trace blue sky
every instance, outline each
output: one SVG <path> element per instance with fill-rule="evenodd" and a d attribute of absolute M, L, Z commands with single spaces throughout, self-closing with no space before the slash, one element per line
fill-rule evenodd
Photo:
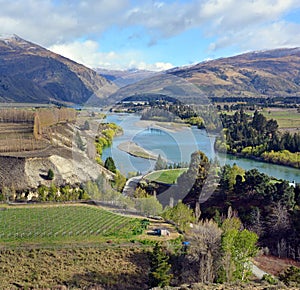
<path fill-rule="evenodd" d="M 120 69 L 133 68 L 156 70 L 197 63 L 205 60 L 229 56 L 253 50 L 262 50 L 283 47 L 293 47 L 300 46 L 300 0 L 157 0 L 26 0 L 5 1 L 0 0 L 0 33 L 14 33 L 23 38 L 34 42 L 92 68 Z"/>

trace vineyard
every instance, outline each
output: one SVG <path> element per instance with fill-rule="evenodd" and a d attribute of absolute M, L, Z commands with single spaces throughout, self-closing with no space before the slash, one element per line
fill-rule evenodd
<path fill-rule="evenodd" d="M 140 231 L 143 226 L 143 221 L 140 219 L 118 215 L 94 206 L 78 205 L 63 205 L 55 206 L 18 207 L 8 207 L 0 208 L 0 243 L 11 243 L 15 244 L 22 243 L 48 243 L 81 241 L 86 242 L 100 241 L 109 238 L 129 238 Z"/>

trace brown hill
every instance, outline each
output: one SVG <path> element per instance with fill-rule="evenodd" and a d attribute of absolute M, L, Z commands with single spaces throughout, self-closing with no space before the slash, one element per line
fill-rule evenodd
<path fill-rule="evenodd" d="M 280 49 L 265 51 L 251 52 L 227 58 L 222 58 L 210 61 L 200 63 L 191 67 L 175 68 L 167 72 L 171 74 L 185 79 L 197 86 L 211 98 L 216 97 L 261 97 L 265 98 L 270 97 L 300 97 L 300 48 L 291 48 L 289 49 Z"/>
<path fill-rule="evenodd" d="M 0 38 L 0 102 L 39 103 L 46 103 L 50 102 L 62 104 L 67 103 L 83 104 L 92 97 L 103 97 L 115 87 L 104 78 L 100 76 L 94 71 L 86 67 L 59 55 L 51 52 L 42 47 L 22 39 L 16 35 Z"/>
<path fill-rule="evenodd" d="M 210 61 L 200 63 L 194 66 L 175 68 L 159 74 L 156 74 L 150 77 L 129 85 L 122 88 L 110 97 L 110 101 L 118 101 L 130 96 L 140 96 L 152 94 L 166 95 L 186 102 L 199 103 L 207 102 L 209 98 L 215 101 L 224 101 L 241 100 L 252 98 L 273 99 L 274 102 L 277 98 L 288 98 L 294 102 L 299 102 L 300 96 L 300 48 L 295 48 L 291 49 L 280 49 L 261 52 L 253 52 L 227 58 L 222 58 Z"/>

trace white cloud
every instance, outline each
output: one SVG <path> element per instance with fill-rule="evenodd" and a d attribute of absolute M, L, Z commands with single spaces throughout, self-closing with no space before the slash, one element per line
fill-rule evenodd
<path fill-rule="evenodd" d="M 59 43 L 65 43 L 84 36 L 94 34 L 99 36 L 106 29 L 112 25 L 119 24 L 120 15 L 126 10 L 129 4 L 129 0 L 97 0 L 77 1 L 63 0 L 54 2 L 50 0 L 16 0 L 12 1 L 0 0 L 0 33 L 14 33 L 29 40 L 33 41 L 45 46 L 48 46 Z"/>
<path fill-rule="evenodd" d="M 237 44 L 242 51 L 247 51 L 265 49 L 289 47 L 295 47 L 300 46 L 300 24 L 290 23 L 283 21 L 277 21 L 277 22 L 255 27 L 255 29 L 247 27 L 244 28 L 239 31 L 235 32 L 228 33 L 218 39 L 210 44 L 209 49 L 211 51 L 216 51 Z"/>
<path fill-rule="evenodd" d="M 0 33 L 14 33 L 26 39 L 67 54 L 71 57 L 90 66 L 94 66 L 98 63 L 106 66 L 111 63 L 122 67 L 135 61 L 136 66 L 149 66 L 138 52 L 130 52 L 118 54 L 114 52 L 104 53 L 99 52 L 99 47 L 88 41 L 82 43 L 77 39 L 100 39 L 103 33 L 112 27 L 123 28 L 139 27 L 144 32 L 148 42 L 154 46 L 159 44 L 159 40 L 173 37 L 190 29 L 195 29 L 199 31 L 199 35 L 215 39 L 208 49 L 213 50 L 219 50 L 229 47 L 236 47 L 242 49 L 272 48 L 278 46 L 300 46 L 299 31 L 299 24 L 293 24 L 283 20 L 285 15 L 300 7 L 300 0 L 195 0 L 185 1 L 147 0 L 143 1 L 121 0 L 62 0 L 58 1 L 50 0 L 16 0 L 12 1 L 0 0 Z M 157 69 L 170 66 L 171 64 L 157 63 L 151 65 Z M 81 51 L 90 51 L 89 56 Z"/>
<path fill-rule="evenodd" d="M 300 7 L 300 2 L 297 0 L 207 0 L 195 0 L 182 3 L 176 1 L 163 5 L 159 5 L 155 2 L 146 1 L 139 5 L 130 9 L 125 16 L 125 18 L 128 24 L 142 25 L 149 29 L 153 34 L 157 33 L 156 36 L 165 37 L 169 37 L 177 34 L 189 28 L 205 26 L 207 31 L 215 34 L 222 31 L 238 31 L 239 29 L 249 25 L 255 25 L 269 21 L 275 21 L 287 12 Z"/>
<path fill-rule="evenodd" d="M 87 40 L 83 42 L 76 41 L 71 43 L 58 45 L 54 45 L 49 48 L 52 51 L 59 54 L 71 59 L 77 62 L 85 65 L 91 68 L 121 69 L 134 68 L 146 70 L 159 71 L 168 69 L 174 67 L 171 63 L 157 62 L 153 64 L 149 64 L 143 61 L 141 53 L 135 51 L 131 51 L 122 53 L 118 53 L 113 51 L 109 52 L 100 52 L 99 46 L 97 42 L 91 40 Z"/>

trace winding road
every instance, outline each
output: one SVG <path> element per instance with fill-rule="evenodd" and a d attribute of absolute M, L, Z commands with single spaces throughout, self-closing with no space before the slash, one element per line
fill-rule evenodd
<path fill-rule="evenodd" d="M 143 175 L 138 175 L 140 176 L 136 176 L 129 179 L 127 181 L 122 192 L 123 195 L 126 196 L 133 196 L 134 192 L 136 189 L 138 184 L 143 177 Z"/>

